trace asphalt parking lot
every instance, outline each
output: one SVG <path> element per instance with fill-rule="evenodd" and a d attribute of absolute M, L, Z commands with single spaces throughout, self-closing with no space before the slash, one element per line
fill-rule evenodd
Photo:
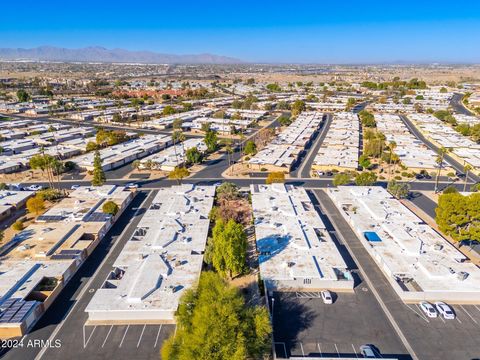
<path fill-rule="evenodd" d="M 285 293 L 275 292 L 273 310 L 275 351 L 278 358 L 287 358 L 291 356 L 332 357 L 349 357 L 354 358 L 361 357 L 359 347 L 364 344 L 374 344 L 380 351 L 383 357 L 391 357 L 401 359 L 410 359 L 409 355 L 368 287 L 363 281 L 356 288 L 354 293 L 336 293 L 334 305 L 325 305 L 317 293 Z"/>
<path fill-rule="evenodd" d="M 159 359 L 160 350 L 163 342 L 174 332 L 175 325 L 102 325 L 100 326 L 85 326 L 83 330 L 83 335 L 79 342 L 65 347 L 65 351 L 60 350 L 53 352 L 58 359 L 129 359 Z M 72 345 L 78 351 L 72 351 Z M 71 357 L 71 353 L 78 357 Z"/>
<path fill-rule="evenodd" d="M 378 296 L 384 307 L 389 314 L 403 336 L 413 355 L 418 359 L 453 360 L 480 360 L 480 346 L 478 340 L 480 336 L 480 305 L 453 305 L 452 307 L 458 318 L 454 320 L 445 320 L 441 318 L 431 319 L 426 317 L 416 304 L 405 304 L 395 292 L 383 273 L 361 243 L 346 221 L 342 217 L 333 203 L 323 191 L 316 191 L 322 209 L 332 223 L 342 241 L 346 246 L 359 267 L 368 278 Z"/>

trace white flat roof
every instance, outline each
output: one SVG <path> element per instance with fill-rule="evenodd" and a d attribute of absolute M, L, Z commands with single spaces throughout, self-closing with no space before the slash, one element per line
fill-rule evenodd
<path fill-rule="evenodd" d="M 388 277 L 393 278 L 411 279 L 417 284 L 416 291 L 439 293 L 459 292 L 469 294 L 473 298 L 479 299 L 480 293 L 480 269 L 472 263 L 464 262 L 467 258 L 438 233 L 425 223 L 400 202 L 392 197 L 383 187 L 350 187 L 342 186 L 326 191 L 340 211 L 341 211 L 357 234 L 365 247 L 373 252 L 375 260 Z M 364 236 L 364 232 L 375 232 L 382 241 L 367 241 Z M 467 273 L 467 278 L 463 280 L 458 277 L 463 273 Z"/>
<path fill-rule="evenodd" d="M 305 189 L 282 184 L 273 184 L 271 185 L 251 185 L 252 203 L 255 221 L 255 228 L 257 247 L 260 254 L 259 259 L 260 272 L 263 279 L 271 281 L 286 281 L 299 279 L 339 281 L 338 271 L 343 272 L 347 267 L 336 246 L 310 200 Z M 308 288 L 308 281 L 304 288 Z"/>
<path fill-rule="evenodd" d="M 106 320 L 115 320 L 120 312 L 129 312 L 129 319 L 133 320 L 138 316 L 144 320 L 143 314 L 149 311 L 151 320 L 161 320 L 165 313 L 172 313 L 177 309 L 179 300 L 185 290 L 195 285 L 201 272 L 204 251 L 208 235 L 209 223 L 208 215 L 213 205 L 215 190 L 215 186 L 197 186 L 190 184 L 159 189 L 150 207 L 140 221 L 135 232 L 125 246 L 115 262 L 112 274 L 100 290 L 99 288 L 85 310 L 90 313 L 102 313 Z M 99 320 L 102 315 L 96 315 L 95 319 Z"/>

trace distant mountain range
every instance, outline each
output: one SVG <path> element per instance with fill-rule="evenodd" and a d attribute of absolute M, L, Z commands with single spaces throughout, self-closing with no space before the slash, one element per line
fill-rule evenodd
<path fill-rule="evenodd" d="M 243 63 L 243 61 L 238 59 L 224 56 L 220 56 L 206 53 L 204 54 L 180 55 L 159 53 L 147 51 L 131 51 L 123 49 L 108 49 L 101 47 L 89 47 L 77 49 L 71 49 L 48 46 L 43 46 L 29 49 L 17 48 L 0 48 L 0 60 L 17 60 L 46 61 L 77 62 L 129 63 L 156 64 L 234 64 Z"/>

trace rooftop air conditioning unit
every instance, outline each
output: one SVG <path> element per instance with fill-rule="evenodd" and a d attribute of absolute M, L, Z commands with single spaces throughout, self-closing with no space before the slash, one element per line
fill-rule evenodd
<path fill-rule="evenodd" d="M 469 275 L 469 273 L 462 271 L 457 274 L 457 278 L 461 281 L 463 281 L 467 279 Z"/>

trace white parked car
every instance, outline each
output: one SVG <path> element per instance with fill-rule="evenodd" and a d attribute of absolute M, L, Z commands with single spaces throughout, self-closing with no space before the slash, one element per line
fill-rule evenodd
<path fill-rule="evenodd" d="M 26 189 L 30 191 L 38 191 L 43 189 L 44 188 L 40 185 L 31 185 L 26 188 Z"/>
<path fill-rule="evenodd" d="M 124 186 L 128 189 L 136 189 L 138 188 L 138 184 L 134 183 L 128 183 Z"/>
<path fill-rule="evenodd" d="M 455 314 L 452 309 L 448 305 L 443 302 L 435 302 L 435 307 L 439 314 L 445 319 L 455 319 Z"/>
<path fill-rule="evenodd" d="M 325 304 L 333 304 L 333 298 L 331 292 L 327 290 L 323 290 L 325 291 L 321 291 L 321 295 L 322 299 Z"/>
<path fill-rule="evenodd" d="M 79 186 L 81 185 L 72 185 L 71 188 L 71 190 L 75 190 L 81 187 Z"/>
<path fill-rule="evenodd" d="M 421 301 L 419 305 L 422 310 L 428 317 L 432 318 L 436 318 L 438 315 L 437 311 L 433 305 L 428 302 L 425 301 Z"/>
<path fill-rule="evenodd" d="M 360 351 L 363 357 L 366 358 L 377 358 L 377 354 L 377 352 L 379 356 L 378 357 L 381 357 L 378 351 L 374 345 L 369 344 L 365 344 L 365 345 L 360 346 Z"/>

